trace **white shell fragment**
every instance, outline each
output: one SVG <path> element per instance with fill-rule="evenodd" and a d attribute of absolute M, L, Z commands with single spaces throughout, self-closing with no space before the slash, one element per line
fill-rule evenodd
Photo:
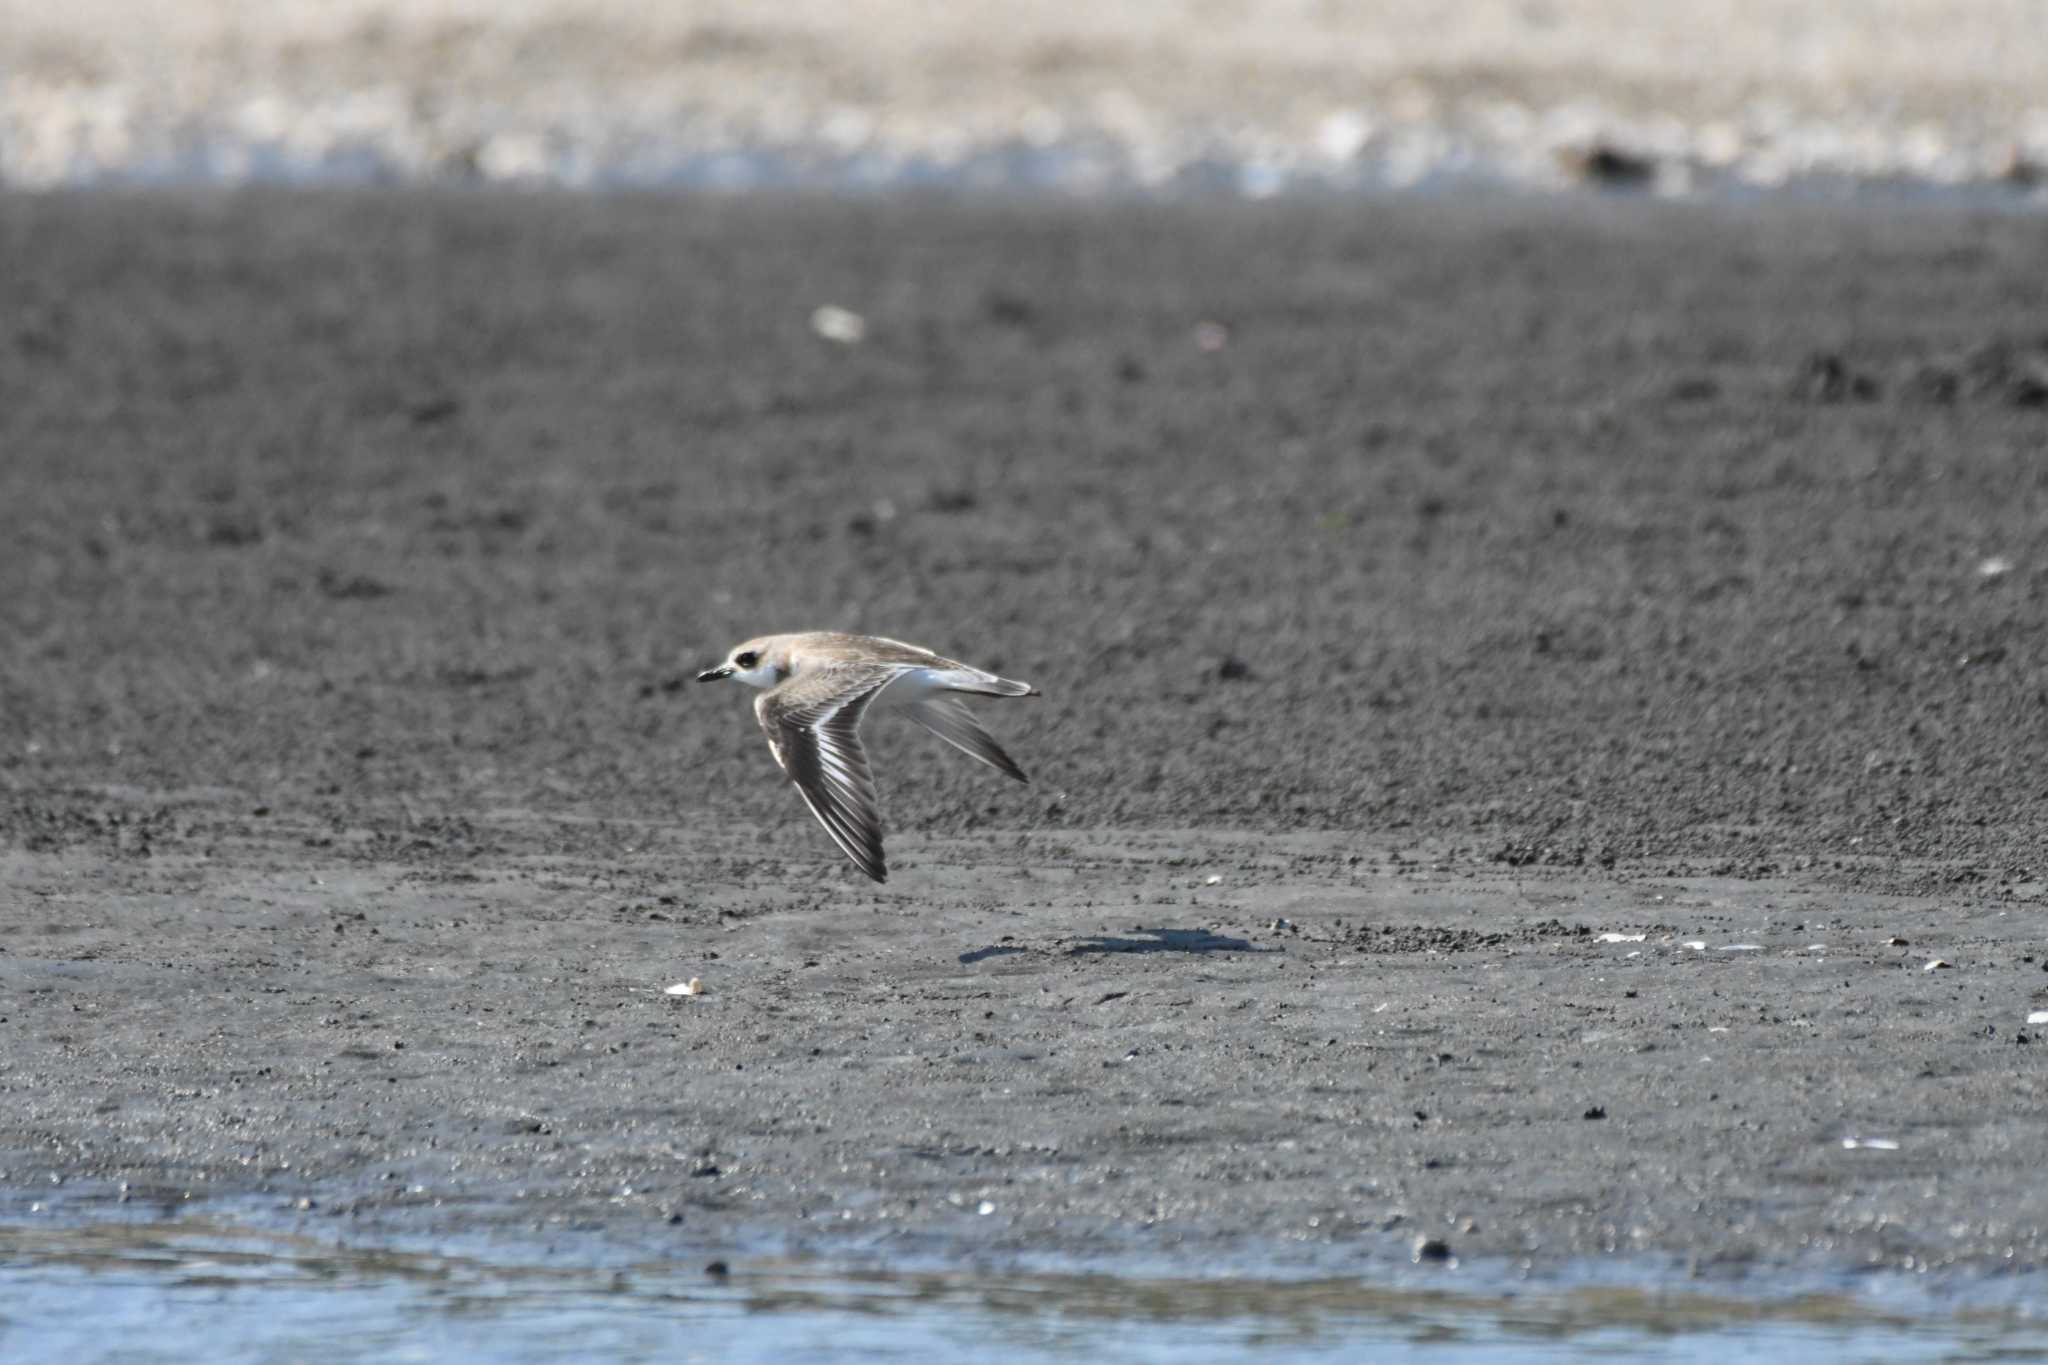
<path fill-rule="evenodd" d="M 674 984 L 665 988 L 664 993 L 671 996 L 694 997 L 703 994 L 704 989 L 700 979 L 694 977 L 685 982 Z"/>
<path fill-rule="evenodd" d="M 1211 874 L 1204 880 L 1204 885 L 1209 886 L 1220 885 L 1223 879 L 1220 874 Z"/>
<path fill-rule="evenodd" d="M 1953 964 L 1943 959 L 1936 958 L 1926 963 L 1922 968 L 1923 972 L 1930 972 L 1940 969 L 1947 969 L 1952 968 Z"/>
<path fill-rule="evenodd" d="M 1763 945 L 1748 943 L 1723 945 L 1720 951 L 1738 952 L 1761 951 Z"/>
<path fill-rule="evenodd" d="M 1697 940 L 1692 941 L 1688 941 L 1683 945 L 1687 948 L 1697 951 L 1703 951 L 1707 948 L 1707 944 L 1703 941 Z"/>
<path fill-rule="evenodd" d="M 1597 941 L 1603 943 L 1629 943 L 1646 941 L 1646 933 L 1626 934 L 1610 931 L 1599 935 Z"/>
<path fill-rule="evenodd" d="M 2037 1010 L 2029 1013 L 2026 1019 L 2027 1024 L 2048 1024 L 2048 1010 Z"/>
<path fill-rule="evenodd" d="M 2014 567 L 2013 561 L 2005 557 L 1995 555 L 1984 558 L 1977 566 L 1977 572 L 1980 577 L 1986 579 L 1996 579 L 2011 573 Z"/>
<path fill-rule="evenodd" d="M 834 305 L 823 305 L 814 310 L 809 322 L 814 333 L 824 339 L 847 345 L 857 344 L 864 340 L 866 333 L 866 323 L 861 315 L 845 308 Z"/>
<path fill-rule="evenodd" d="M 1842 1148 L 1846 1150 L 1864 1149 L 1868 1150 L 1891 1151 L 1899 1150 L 1899 1143 L 1895 1140 L 1884 1138 L 1867 1138 L 1845 1137 L 1841 1141 Z"/>

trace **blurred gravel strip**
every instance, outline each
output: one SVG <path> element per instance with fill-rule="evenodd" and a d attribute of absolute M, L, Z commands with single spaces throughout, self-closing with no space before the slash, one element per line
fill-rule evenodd
<path fill-rule="evenodd" d="M 0 181 L 29 188 L 136 181 L 526 181 L 570 185 L 880 185 L 934 182 L 1056 189 L 1212 187 L 1257 196 L 1308 186 L 1398 185 L 1445 178 L 1689 188 L 1837 178 L 2008 184 L 2034 193 L 2048 177 L 2048 5 L 2036 0 L 1942 0 L 1814 6 L 1791 0 L 1734 0 L 1678 6 L 1586 0 L 1459 4 L 1134 0 L 1116 5 L 786 1 L 772 6 L 608 0 L 280 0 L 276 3 L 0 0 Z"/>

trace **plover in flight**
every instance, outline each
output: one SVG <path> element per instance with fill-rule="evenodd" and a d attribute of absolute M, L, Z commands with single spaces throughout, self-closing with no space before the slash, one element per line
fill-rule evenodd
<path fill-rule="evenodd" d="M 736 646 L 722 664 L 697 674 L 700 683 L 735 678 L 763 690 L 755 699 L 755 712 L 775 758 L 824 829 L 862 872 L 879 883 L 887 880 L 876 789 L 858 733 L 862 720 L 871 706 L 901 707 L 918 724 L 973 758 L 1025 783 L 1030 780 L 958 698 L 963 695 L 1019 697 L 1040 695 L 1035 688 L 892 639 L 828 632 L 760 636 Z"/>

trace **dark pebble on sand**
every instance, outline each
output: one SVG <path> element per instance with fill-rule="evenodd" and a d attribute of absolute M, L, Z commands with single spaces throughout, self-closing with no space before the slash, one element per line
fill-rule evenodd
<path fill-rule="evenodd" d="M 1452 1249 L 1447 1241 L 1437 1238 L 1421 1238 L 1416 1241 L 1413 1248 L 1413 1260 L 1418 1263 L 1428 1262 L 1439 1263 L 1448 1262 L 1452 1256 Z"/>
<path fill-rule="evenodd" d="M 1253 677 L 1253 670 L 1247 661 L 1235 655 L 1227 655 L 1216 666 L 1216 675 L 1220 680 L 1231 681 L 1247 680 Z"/>

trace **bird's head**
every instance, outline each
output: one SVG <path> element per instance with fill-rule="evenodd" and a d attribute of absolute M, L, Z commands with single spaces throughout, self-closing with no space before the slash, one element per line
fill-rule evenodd
<path fill-rule="evenodd" d="M 698 673 L 698 682 L 710 682 L 732 678 L 760 688 L 772 687 L 788 675 L 788 647 L 782 637 L 769 636 L 749 640 L 734 647 L 721 664 Z"/>

